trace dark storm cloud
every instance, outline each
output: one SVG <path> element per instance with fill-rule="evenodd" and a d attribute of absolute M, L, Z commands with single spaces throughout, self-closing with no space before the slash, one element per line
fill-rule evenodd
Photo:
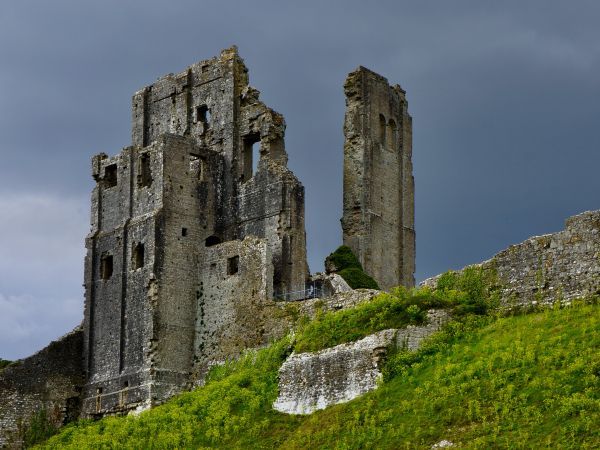
<path fill-rule="evenodd" d="M 559 230 L 567 216 L 600 206 L 597 199 L 600 183 L 595 173 L 600 161 L 596 122 L 600 112 L 598 76 L 600 47 L 597 2 L 381 1 L 282 2 L 278 1 L 101 1 L 25 1 L 0 3 L 0 216 L 3 220 L 0 247 L 0 326 L 20 330 L 13 339 L 0 334 L 0 357 L 21 357 L 40 346 L 42 341 L 66 332 L 81 317 L 81 295 L 83 239 L 87 227 L 90 155 L 101 151 L 114 154 L 130 142 L 130 99 L 133 92 L 166 73 L 180 71 L 193 62 L 217 55 L 221 49 L 236 43 L 249 68 L 251 83 L 261 91 L 264 102 L 285 115 L 290 166 L 306 187 L 306 219 L 311 271 L 321 270 L 323 257 L 340 243 L 343 95 L 342 85 L 346 74 L 360 64 L 379 72 L 406 90 L 414 123 L 414 158 L 416 187 L 417 279 L 491 257 L 496 251 L 532 235 Z"/>

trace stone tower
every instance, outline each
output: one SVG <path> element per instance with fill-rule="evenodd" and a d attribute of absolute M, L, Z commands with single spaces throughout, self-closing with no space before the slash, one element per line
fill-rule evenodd
<path fill-rule="evenodd" d="M 273 298 L 274 293 L 304 289 L 307 275 L 304 222 L 304 188 L 288 168 L 284 144 L 285 119 L 259 101 L 259 92 L 248 85 L 247 70 L 235 47 L 222 52 L 219 57 L 197 63 L 177 75 L 170 74 L 134 94 L 132 104 L 132 145 L 113 158 L 101 153 L 93 158 L 92 230 L 86 241 L 84 336 L 84 360 L 87 382 L 83 389 L 82 416 L 93 416 L 125 411 L 158 403 L 192 382 L 200 381 L 211 363 L 235 356 L 244 348 L 265 344 L 265 329 L 261 319 L 262 303 Z"/>
<path fill-rule="evenodd" d="M 342 220 L 343 242 L 352 249 L 365 269 L 384 289 L 399 285 L 414 287 L 415 253 L 414 209 L 414 181 L 412 171 L 412 119 L 408 113 L 405 93 L 399 85 L 389 86 L 387 79 L 363 67 L 359 68 L 347 76 L 344 86 L 346 98 L 346 110 L 344 126 L 345 142 L 344 147 L 343 216 Z"/>

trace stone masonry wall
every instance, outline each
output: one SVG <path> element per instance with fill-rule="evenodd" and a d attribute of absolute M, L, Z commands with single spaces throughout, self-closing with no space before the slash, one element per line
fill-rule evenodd
<path fill-rule="evenodd" d="M 588 211 L 572 217 L 566 220 L 566 226 L 564 230 L 556 233 L 533 237 L 519 244 L 511 246 L 480 265 L 487 269 L 496 270 L 499 284 L 502 288 L 502 301 L 506 306 L 531 304 L 532 302 L 543 303 L 552 303 L 556 301 L 566 301 L 574 298 L 595 295 L 600 295 L 600 211 Z M 424 281 L 423 285 L 435 286 L 438 276 Z"/>
<path fill-rule="evenodd" d="M 237 357 L 244 349 L 262 346 L 267 343 L 265 325 L 268 314 L 267 303 L 272 302 L 272 273 L 271 256 L 267 243 L 262 239 L 249 237 L 241 241 L 231 241 L 206 248 L 202 255 L 202 264 L 199 270 L 199 285 L 195 323 L 196 328 L 194 348 L 195 354 L 194 380 L 201 383 L 209 367 L 214 364 Z"/>
<path fill-rule="evenodd" d="M 346 112 L 344 124 L 344 180 L 342 229 L 344 244 L 350 247 L 358 258 L 366 272 L 374 278 L 384 290 L 401 284 L 408 287 L 414 286 L 415 254 L 414 210 L 414 182 L 412 172 L 412 119 L 408 113 L 405 93 L 398 85 L 390 86 L 385 78 L 363 67 L 359 67 L 356 71 L 349 74 L 344 85 L 346 97 Z"/>
<path fill-rule="evenodd" d="M 24 427 L 32 416 L 41 411 L 45 411 L 49 419 L 58 426 L 79 417 L 79 400 L 80 390 L 84 380 L 82 359 L 83 335 L 81 328 L 76 329 L 30 357 L 17 361 L 0 372 L 0 447 L 20 447 L 18 436 L 19 426 Z"/>
<path fill-rule="evenodd" d="M 308 414 L 332 405 L 349 401 L 377 388 L 377 383 L 381 376 L 381 366 L 387 352 L 393 348 L 402 348 L 415 352 L 423 340 L 439 329 L 450 318 L 444 310 L 432 310 L 427 313 L 429 323 L 425 326 L 412 326 L 398 330 L 385 330 L 366 337 L 354 343 L 343 344 L 314 353 L 291 354 L 279 370 L 279 396 L 272 406 L 276 410 L 291 414 Z"/>

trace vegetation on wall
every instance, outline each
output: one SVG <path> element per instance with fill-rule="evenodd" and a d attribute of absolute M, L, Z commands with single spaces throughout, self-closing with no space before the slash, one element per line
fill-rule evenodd
<path fill-rule="evenodd" d="M 372 289 L 380 289 L 377 283 L 372 277 L 365 273 L 359 261 L 348 246 L 341 245 L 325 259 L 325 265 L 340 275 L 348 284 L 353 289 L 365 288 Z"/>
<path fill-rule="evenodd" d="M 12 361 L 2 359 L 1 357 L 0 359 L 0 371 L 1 371 L 6 367 L 12 363 Z"/>

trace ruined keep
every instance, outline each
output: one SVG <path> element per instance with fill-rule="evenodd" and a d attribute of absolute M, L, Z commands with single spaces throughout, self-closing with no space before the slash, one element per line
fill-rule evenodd
<path fill-rule="evenodd" d="M 210 364 L 242 350 L 262 343 L 259 325 L 254 323 L 259 303 L 280 292 L 303 289 L 308 275 L 305 246 L 303 186 L 287 168 L 287 157 L 284 147 L 284 118 L 259 101 L 259 92 L 249 86 L 247 70 L 235 47 L 222 52 L 220 57 L 194 64 L 182 73 L 166 76 L 132 96 L 132 145 L 111 159 L 104 154 L 94 156 L 92 173 L 97 183 L 92 196 L 92 230 L 86 241 L 84 344 L 86 379 L 83 395 L 83 415 L 106 414 L 160 401 L 189 385 L 191 373 L 200 380 Z M 231 299 L 248 306 L 246 312 L 240 304 L 228 308 Z M 239 328 L 230 339 L 233 327 Z"/>
<path fill-rule="evenodd" d="M 389 86 L 387 79 L 363 67 L 359 67 L 356 71 L 349 74 L 344 85 L 346 99 L 343 187 L 343 243 L 352 249 L 366 272 L 374 278 L 383 290 L 400 285 L 414 287 L 415 257 L 414 201 L 414 182 L 412 166 L 412 117 L 408 114 L 405 92 L 399 85 Z"/>

